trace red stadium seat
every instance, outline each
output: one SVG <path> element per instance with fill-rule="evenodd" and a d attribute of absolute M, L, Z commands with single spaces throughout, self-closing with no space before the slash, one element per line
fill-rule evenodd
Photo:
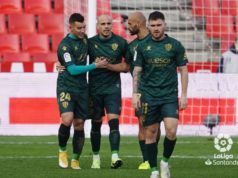
<path fill-rule="evenodd" d="M 58 48 L 58 46 L 63 38 L 64 38 L 64 34 L 54 34 L 56 35 L 52 35 L 52 51 L 56 52 Z"/>
<path fill-rule="evenodd" d="M 24 0 L 25 7 L 24 8 L 26 13 L 39 14 L 46 13 L 50 13 L 51 11 L 51 0 Z"/>
<path fill-rule="evenodd" d="M 24 34 L 31 33 L 36 33 L 35 16 L 31 14 L 11 14 L 9 15 L 8 16 L 8 28 L 10 33 Z"/>
<path fill-rule="evenodd" d="M 20 45 L 19 40 L 19 36 L 16 34 L 1 34 L 0 37 L 0 53 L 9 52 L 19 52 L 20 48 L 19 43 Z"/>
<path fill-rule="evenodd" d="M 56 68 L 55 65 L 58 60 L 57 55 L 56 53 L 37 53 L 33 55 L 33 71 L 36 72 L 54 72 Z"/>
<path fill-rule="evenodd" d="M 236 37 L 236 35 L 223 35 L 221 38 L 220 48 L 221 52 L 222 53 L 228 50 L 232 45 L 235 41 Z"/>
<path fill-rule="evenodd" d="M 123 24 L 123 19 L 120 14 L 114 13 L 112 15 L 113 20 L 112 23 L 112 30 L 114 33 L 123 37 L 126 38 L 126 32 L 125 28 Z"/>
<path fill-rule="evenodd" d="M 224 35 L 234 35 L 235 33 L 234 28 L 233 17 L 231 16 L 223 16 L 219 15 L 221 16 L 207 16 L 206 19 L 206 31 L 207 37 L 212 38 L 220 38 Z M 224 24 L 225 21 L 225 26 Z"/>
<path fill-rule="evenodd" d="M 22 1 L 20 0 L 0 0 L 0 13 L 6 14 L 17 13 L 22 12 Z"/>
<path fill-rule="evenodd" d="M 38 28 L 40 33 L 55 34 L 64 33 L 64 24 L 63 26 L 64 20 L 64 15 L 62 14 L 41 14 L 43 15 L 39 15 L 39 23 Z"/>
<path fill-rule="evenodd" d="M 6 33 L 7 29 L 6 28 L 5 16 L 2 14 L 0 14 L 0 34 L 5 33 Z"/>
<path fill-rule="evenodd" d="M 110 0 L 97 0 L 97 16 L 99 16 L 103 14 L 106 14 L 111 15 L 111 9 Z"/>
<path fill-rule="evenodd" d="M 228 15 L 237 16 L 238 14 L 238 1 L 236 0 L 222 0 L 221 3 L 222 14 L 224 15 Z"/>
<path fill-rule="evenodd" d="M 63 14 L 64 12 L 64 0 L 54 0 L 54 13 L 59 13 Z"/>
<path fill-rule="evenodd" d="M 194 73 L 199 72 L 206 71 L 214 73 L 216 73 L 218 68 L 219 62 L 190 62 L 192 63 L 188 63 L 187 68 L 188 66 L 188 72 Z"/>
<path fill-rule="evenodd" d="M 193 16 L 212 16 L 220 14 L 219 1 L 220 0 L 192 0 L 192 12 Z"/>
<path fill-rule="evenodd" d="M 46 34 L 31 34 L 27 35 L 22 35 L 22 50 L 26 52 L 33 53 L 45 53 L 49 52 L 49 42 L 48 35 Z"/>
<path fill-rule="evenodd" d="M 3 55 L 2 68 L 2 72 L 31 72 L 34 70 L 32 70 L 33 68 L 30 55 L 29 53 L 4 53 Z"/>

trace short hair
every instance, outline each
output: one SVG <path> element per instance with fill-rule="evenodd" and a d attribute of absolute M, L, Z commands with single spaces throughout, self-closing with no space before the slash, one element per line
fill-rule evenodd
<path fill-rule="evenodd" d="M 155 20 L 160 19 L 164 21 L 165 21 L 165 17 L 163 13 L 158 11 L 153 11 L 155 12 L 150 13 L 148 21 L 149 20 L 150 21 L 151 20 Z"/>
<path fill-rule="evenodd" d="M 83 23 L 84 21 L 84 17 L 79 13 L 75 13 L 71 14 L 71 15 L 69 19 L 69 23 L 71 24 L 75 22 L 78 22 Z"/>

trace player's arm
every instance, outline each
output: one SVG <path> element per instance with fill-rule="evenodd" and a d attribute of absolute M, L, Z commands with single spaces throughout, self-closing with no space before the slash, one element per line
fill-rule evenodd
<path fill-rule="evenodd" d="M 182 89 L 181 87 L 182 93 L 181 91 L 181 96 L 179 104 L 179 106 L 181 110 L 186 109 L 187 105 L 187 96 L 188 80 L 188 72 L 187 65 L 183 66 L 180 66 L 179 69 L 181 77 L 181 85 Z"/>
<path fill-rule="evenodd" d="M 130 68 L 130 65 L 125 62 L 120 62 L 122 63 L 114 64 L 107 64 L 107 69 L 108 69 L 115 72 L 128 72 Z"/>
<path fill-rule="evenodd" d="M 68 66 L 66 67 L 68 68 L 66 68 L 68 72 L 72 75 L 77 75 L 88 72 L 89 71 L 93 70 L 97 68 L 105 68 L 106 64 L 107 66 L 107 61 L 105 60 L 101 60 L 103 61 L 99 61 L 95 63 L 87 65 L 78 65 L 72 64 Z"/>
<path fill-rule="evenodd" d="M 142 69 L 143 68 L 139 66 L 135 66 L 133 72 L 133 97 L 132 101 L 133 99 L 132 103 L 133 101 L 133 106 L 135 109 L 139 109 L 141 107 L 140 98 L 141 94 L 139 93 L 138 88 L 140 84 L 140 80 Z"/>

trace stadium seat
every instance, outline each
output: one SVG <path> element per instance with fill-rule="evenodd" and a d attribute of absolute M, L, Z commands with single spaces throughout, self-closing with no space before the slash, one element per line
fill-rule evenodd
<path fill-rule="evenodd" d="M 59 13 L 63 14 L 64 12 L 64 0 L 54 0 L 54 13 Z"/>
<path fill-rule="evenodd" d="M 110 0 L 97 0 L 97 16 L 99 16 L 103 14 L 106 14 L 111 15 L 111 9 Z"/>
<path fill-rule="evenodd" d="M 32 55 L 33 59 L 33 71 L 36 72 L 55 72 L 56 67 L 55 65 L 58 60 L 57 55 L 56 53 L 37 53 Z"/>
<path fill-rule="evenodd" d="M 222 53 L 228 50 L 232 45 L 235 41 L 236 37 L 235 33 L 234 35 L 223 35 L 221 38 L 220 48 L 221 52 Z"/>
<path fill-rule="evenodd" d="M 222 0 L 221 2 L 221 6 L 222 14 L 224 15 L 228 15 L 237 16 L 238 14 L 238 1 L 236 0 Z"/>
<path fill-rule="evenodd" d="M 55 34 L 62 33 L 60 34 L 64 33 L 64 15 L 62 14 L 41 14 L 43 15 L 39 15 L 39 20 L 38 29 L 40 33 Z"/>
<path fill-rule="evenodd" d="M 1 14 L 0 15 L 0 34 L 5 33 L 7 32 L 5 19 L 5 15 Z"/>
<path fill-rule="evenodd" d="M 11 14 L 9 15 L 8 16 L 8 27 L 9 33 L 26 34 L 31 33 L 36 33 L 35 16 L 31 14 Z"/>
<path fill-rule="evenodd" d="M 193 16 L 212 16 L 220 14 L 219 1 L 220 0 L 192 0 L 192 12 Z"/>
<path fill-rule="evenodd" d="M 19 43 L 20 45 L 19 40 L 19 36 L 16 34 L 0 34 L 0 53 L 9 52 L 19 52 L 20 48 Z"/>
<path fill-rule="evenodd" d="M 207 37 L 212 38 L 220 38 L 224 35 L 233 35 L 235 34 L 234 27 L 233 17 L 231 16 L 225 16 L 218 15 L 220 16 L 206 16 L 206 33 Z M 224 24 L 225 21 L 225 26 Z"/>
<path fill-rule="evenodd" d="M 51 0 L 24 0 L 25 7 L 24 8 L 26 13 L 39 14 L 46 13 L 50 13 L 51 11 Z"/>
<path fill-rule="evenodd" d="M 57 51 L 58 47 L 59 44 L 64 37 L 64 34 L 54 34 L 56 35 L 52 35 L 52 51 L 55 52 Z"/>
<path fill-rule="evenodd" d="M 6 14 L 17 13 L 22 12 L 22 1 L 20 0 L 0 0 L 0 13 Z"/>
<path fill-rule="evenodd" d="M 34 53 L 45 53 L 49 52 L 49 42 L 48 35 L 46 34 L 31 34 L 27 35 L 22 35 L 22 49 L 24 52 L 28 52 L 33 54 Z"/>
<path fill-rule="evenodd" d="M 219 65 L 219 62 L 190 62 L 190 64 L 189 62 L 187 66 L 188 68 L 188 72 L 193 73 L 202 72 L 205 71 L 203 72 L 207 71 L 206 72 L 216 73 Z"/>
<path fill-rule="evenodd" d="M 113 20 L 112 23 L 112 30 L 114 33 L 123 37 L 126 38 L 126 31 L 123 23 L 123 19 L 120 14 L 114 13 L 112 15 Z"/>
<path fill-rule="evenodd" d="M 29 53 L 5 53 L 3 54 L 2 67 L 2 72 L 32 72 L 32 68 L 33 69 L 31 60 L 30 55 Z"/>

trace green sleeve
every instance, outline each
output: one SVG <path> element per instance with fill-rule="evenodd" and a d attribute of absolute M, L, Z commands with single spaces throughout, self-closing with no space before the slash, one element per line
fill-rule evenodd
<path fill-rule="evenodd" d="M 94 69 L 96 69 L 96 64 L 94 63 L 95 64 L 85 65 L 86 66 L 80 65 L 78 66 L 73 64 L 68 66 L 67 67 L 68 72 L 72 75 L 78 75 L 84 73 L 85 73 Z"/>

